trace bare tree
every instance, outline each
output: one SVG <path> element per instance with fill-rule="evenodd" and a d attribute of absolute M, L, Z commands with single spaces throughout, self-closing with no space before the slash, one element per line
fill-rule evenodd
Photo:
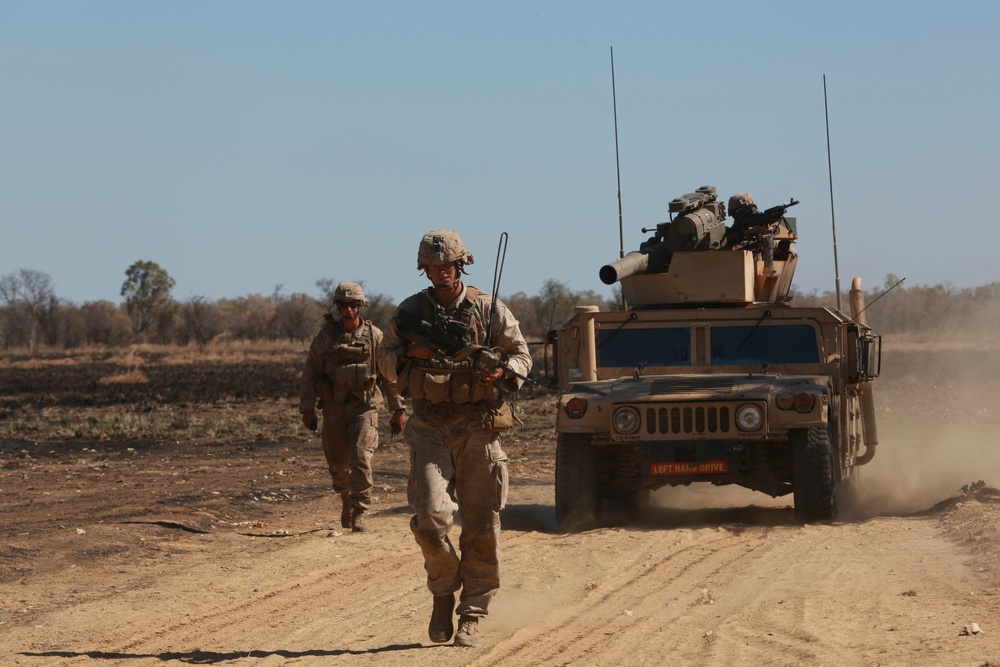
<path fill-rule="evenodd" d="M 302 341 L 308 339 L 315 331 L 316 323 L 320 317 L 321 308 L 316 300 L 308 295 L 297 293 L 281 300 L 276 307 L 277 323 L 282 335 L 290 340 Z"/>
<path fill-rule="evenodd" d="M 196 296 L 180 307 L 180 317 L 181 321 L 178 333 L 184 342 L 194 342 L 199 349 L 204 347 L 206 343 L 216 336 L 221 330 L 219 308 L 211 304 L 203 296 Z"/>
<path fill-rule="evenodd" d="M 543 285 L 538 297 L 537 312 L 537 318 L 543 332 L 547 332 L 566 323 L 574 315 L 575 307 L 581 302 L 581 295 L 571 291 L 566 284 L 555 279 L 547 279 Z"/>
<path fill-rule="evenodd" d="M 327 312 L 333 312 L 334 304 L 334 294 L 338 283 L 333 278 L 325 277 L 317 280 L 315 284 L 320 290 L 321 295 L 320 300 L 321 305 L 325 308 Z"/>
<path fill-rule="evenodd" d="M 127 344 L 131 337 L 131 321 L 119 306 L 109 301 L 86 302 L 79 309 L 84 319 L 85 339 L 88 344 L 96 344 L 114 346 L 121 346 Z"/>
<path fill-rule="evenodd" d="M 48 315 L 56 308 L 58 301 L 55 295 L 51 276 L 35 270 L 22 268 L 17 272 L 5 275 L 0 280 L 0 301 L 4 304 L 6 316 L 8 336 L 10 332 L 21 331 L 25 339 L 24 343 L 33 351 L 37 348 L 39 331 Z"/>

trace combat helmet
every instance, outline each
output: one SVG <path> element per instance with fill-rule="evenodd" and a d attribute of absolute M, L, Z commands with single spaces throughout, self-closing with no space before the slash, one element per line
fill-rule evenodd
<path fill-rule="evenodd" d="M 417 264 L 418 270 L 426 270 L 429 266 L 445 264 L 457 261 L 460 267 L 465 265 L 474 263 L 474 256 L 466 250 L 458 234 L 449 230 L 434 230 L 424 235 L 419 245 Z"/>
<path fill-rule="evenodd" d="M 360 284 L 352 282 L 343 282 L 339 283 L 335 291 L 333 301 L 336 303 L 343 301 L 359 302 L 362 306 L 368 306 L 363 290 Z"/>
<path fill-rule="evenodd" d="M 744 192 L 732 195 L 729 199 L 728 205 L 729 213 L 734 219 L 742 216 L 746 214 L 754 213 L 757 209 L 756 202 L 750 194 Z"/>

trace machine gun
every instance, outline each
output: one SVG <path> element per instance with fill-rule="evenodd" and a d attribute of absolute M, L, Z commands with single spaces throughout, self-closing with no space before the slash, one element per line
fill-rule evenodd
<path fill-rule="evenodd" d="M 525 382 L 534 384 L 535 381 L 513 370 L 503 359 L 499 352 L 485 346 L 473 344 L 471 328 L 462 322 L 449 318 L 442 313 L 436 313 L 433 322 L 428 322 L 404 310 L 399 310 L 395 322 L 397 331 L 403 338 L 422 345 L 431 351 L 437 358 L 450 362 L 463 362 L 470 359 L 475 368 L 485 373 L 491 373 L 500 368 Z"/>
<path fill-rule="evenodd" d="M 726 234 L 726 241 L 729 246 L 741 243 L 768 232 L 772 226 L 784 219 L 788 208 L 798 204 L 798 200 L 791 197 L 789 203 L 772 207 L 760 212 L 756 211 L 756 206 L 751 204 L 735 211 L 730 212 L 733 218 L 733 222 Z"/>

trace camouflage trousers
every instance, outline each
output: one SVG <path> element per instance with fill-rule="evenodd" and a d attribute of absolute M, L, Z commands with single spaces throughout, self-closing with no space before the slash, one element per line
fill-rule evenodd
<path fill-rule="evenodd" d="M 462 616 L 481 617 L 487 615 L 489 603 L 499 589 L 500 569 L 500 512 L 506 501 L 508 482 L 507 458 L 501 448 L 497 434 L 483 430 L 480 408 L 475 404 L 429 404 L 418 400 L 403 433 L 412 455 L 407 500 L 416 513 L 409 524 L 423 555 L 428 587 L 434 595 L 447 595 L 461 590 L 456 613 Z M 461 532 L 458 544 L 460 556 L 449 536 L 457 510 L 461 516 Z"/>
<path fill-rule="evenodd" d="M 340 495 L 349 494 L 351 507 L 367 510 L 370 505 L 372 486 L 372 456 L 378 445 L 377 409 L 360 402 L 353 401 L 342 405 L 323 405 L 322 446 L 332 480 L 333 490 Z"/>

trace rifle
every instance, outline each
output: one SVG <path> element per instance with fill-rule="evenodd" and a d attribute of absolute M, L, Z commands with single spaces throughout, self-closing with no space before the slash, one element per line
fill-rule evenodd
<path fill-rule="evenodd" d="M 463 362 L 470 359 L 475 368 L 486 373 L 491 373 L 500 368 L 525 382 L 535 384 L 534 380 L 515 371 L 505 362 L 499 352 L 486 346 L 472 344 L 471 330 L 469 326 L 459 321 L 451 319 L 442 313 L 436 313 L 433 322 L 428 322 L 413 314 L 399 309 L 395 323 L 397 331 L 403 338 L 422 345 L 431 351 L 437 358 L 450 362 Z"/>

